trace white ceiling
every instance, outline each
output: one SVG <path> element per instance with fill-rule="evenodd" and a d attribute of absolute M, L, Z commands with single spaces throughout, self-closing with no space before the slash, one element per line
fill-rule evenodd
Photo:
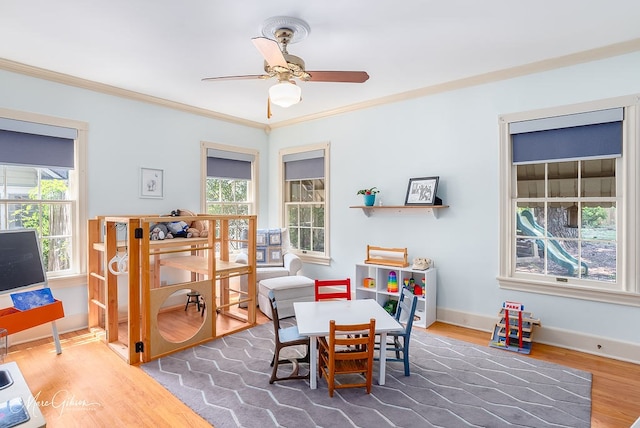
<path fill-rule="evenodd" d="M 0 58 L 113 86 L 264 124 L 272 124 L 330 111 L 456 80 L 640 38 L 640 1 L 634 0 L 438 0 L 405 0 L 393 2 L 377 0 L 323 0 L 312 2 L 297 0 L 112 0 L 104 1 L 72 0 L 0 0 Z M 246 80 L 202 83 L 204 77 L 263 73 L 263 60 L 250 39 L 259 36 L 261 24 L 272 16 L 291 16 L 305 20 L 312 29 L 306 39 L 289 47 L 289 53 L 304 58 L 308 70 L 364 70 L 371 78 L 364 84 L 300 82 L 304 101 L 287 109 L 274 106 L 272 119 L 266 119 L 267 90 L 276 80 Z"/>

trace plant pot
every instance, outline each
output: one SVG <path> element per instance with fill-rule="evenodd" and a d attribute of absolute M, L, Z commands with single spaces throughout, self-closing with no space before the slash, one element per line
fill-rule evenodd
<path fill-rule="evenodd" d="M 367 194 L 363 195 L 364 201 L 364 205 L 367 206 L 373 206 L 375 202 L 375 194 L 370 194 L 366 195 Z"/>

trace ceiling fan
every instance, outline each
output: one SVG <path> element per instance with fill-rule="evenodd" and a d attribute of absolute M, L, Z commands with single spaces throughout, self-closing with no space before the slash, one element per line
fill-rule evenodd
<path fill-rule="evenodd" d="M 264 59 L 264 69 L 266 74 L 210 77 L 201 80 L 206 81 L 243 80 L 277 78 L 278 82 L 270 88 L 267 107 L 267 118 L 271 117 L 270 103 L 283 107 L 288 107 L 301 101 L 301 89 L 292 79 L 296 78 L 302 81 L 323 82 L 363 83 L 370 77 L 365 71 L 307 71 L 302 58 L 289 54 L 287 48 L 289 44 L 298 42 L 306 37 L 311 29 L 306 22 L 297 18 L 279 16 L 267 19 L 262 27 L 263 37 L 252 38 L 252 42 Z"/>

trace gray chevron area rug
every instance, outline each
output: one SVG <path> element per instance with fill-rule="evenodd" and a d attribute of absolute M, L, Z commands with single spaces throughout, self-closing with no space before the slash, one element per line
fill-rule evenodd
<path fill-rule="evenodd" d="M 293 428 L 310 427 L 492 427 L 589 427 L 591 415 L 591 374 L 498 349 L 475 345 L 413 329 L 410 352 L 411 374 L 405 378 L 402 362 L 387 362 L 386 385 L 377 385 L 377 367 L 374 372 L 374 384 L 370 395 L 362 388 L 336 389 L 333 399 L 329 397 L 325 379 L 318 379 L 318 389 L 310 390 L 308 380 L 297 380 L 269 383 L 274 345 L 273 324 L 267 323 L 141 365 L 143 370 L 216 428 L 239 427 L 289 427 Z M 290 318 L 280 323 L 293 322 Z"/>

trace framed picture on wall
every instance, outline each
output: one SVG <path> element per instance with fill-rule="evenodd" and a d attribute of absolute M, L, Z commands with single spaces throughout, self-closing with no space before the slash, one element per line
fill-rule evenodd
<path fill-rule="evenodd" d="M 145 168 L 143 166 L 140 170 L 140 198 L 163 198 L 163 170 L 159 169 Z"/>
<path fill-rule="evenodd" d="M 437 187 L 438 187 L 439 177 L 433 177 L 411 178 L 410 177 L 405 202 L 405 206 L 412 205 L 434 205 L 439 198 L 436 197 Z"/>

